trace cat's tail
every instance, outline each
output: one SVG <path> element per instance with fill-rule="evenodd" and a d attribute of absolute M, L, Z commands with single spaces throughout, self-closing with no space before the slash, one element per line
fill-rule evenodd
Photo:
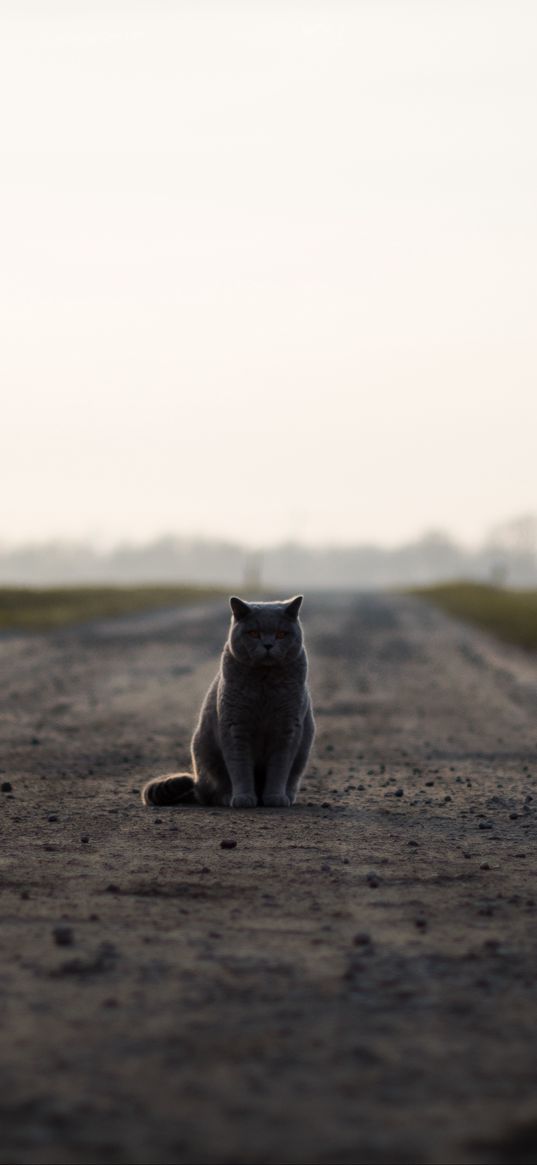
<path fill-rule="evenodd" d="M 165 805 L 188 804 L 198 803 L 193 775 L 186 773 L 175 773 L 152 779 L 143 787 L 141 796 L 144 804 L 160 806 Z"/>

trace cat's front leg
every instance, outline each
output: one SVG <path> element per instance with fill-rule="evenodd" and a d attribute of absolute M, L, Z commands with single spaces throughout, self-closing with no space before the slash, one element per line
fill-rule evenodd
<path fill-rule="evenodd" d="M 264 788 L 262 798 L 262 802 L 265 807 L 291 807 L 292 801 L 287 792 L 287 785 L 292 762 L 292 753 L 287 749 L 272 755 L 267 762 Z"/>
<path fill-rule="evenodd" d="M 254 766 L 250 748 L 242 741 L 237 739 L 230 735 L 222 741 L 223 753 L 231 784 L 231 796 L 229 804 L 233 808 L 254 808 L 257 804 L 255 789 Z"/>

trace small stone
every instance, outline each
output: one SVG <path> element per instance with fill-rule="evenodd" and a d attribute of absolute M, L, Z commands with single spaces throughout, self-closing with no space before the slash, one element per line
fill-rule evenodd
<path fill-rule="evenodd" d="M 58 925 L 54 927 L 52 932 L 55 943 L 59 946 L 69 946 L 73 945 L 74 939 L 73 931 L 71 927 L 64 925 Z"/>
<path fill-rule="evenodd" d="M 485 862 L 480 865 L 480 869 L 485 871 L 490 870 L 490 866 L 489 864 Z"/>
<path fill-rule="evenodd" d="M 331 803 L 327 801 L 323 801 L 321 807 L 325 809 L 330 809 L 331 807 Z"/>
<path fill-rule="evenodd" d="M 413 840 L 409 840 L 407 844 L 408 847 L 418 848 L 419 844 L 417 841 Z"/>
<path fill-rule="evenodd" d="M 89 843 L 89 835 L 85 834 L 83 834 L 80 839 L 81 843 L 85 844 Z"/>
<path fill-rule="evenodd" d="M 2 792 L 8 793 L 12 791 L 12 784 L 8 781 L 3 781 L 0 787 Z"/>
<path fill-rule="evenodd" d="M 237 845 L 237 841 L 234 839 L 223 839 L 220 843 L 220 847 L 223 849 L 234 849 Z"/>
<path fill-rule="evenodd" d="M 399 788 L 395 790 L 394 795 L 396 797 L 402 797 L 404 796 L 404 792 L 403 788 Z"/>
<path fill-rule="evenodd" d="M 54 814 L 49 814 L 47 819 L 49 823 L 53 823 L 58 821 L 58 815 Z"/>
<path fill-rule="evenodd" d="M 364 945 L 370 945 L 371 941 L 370 933 L 361 931 L 356 934 L 353 939 L 353 945 L 359 946 Z"/>

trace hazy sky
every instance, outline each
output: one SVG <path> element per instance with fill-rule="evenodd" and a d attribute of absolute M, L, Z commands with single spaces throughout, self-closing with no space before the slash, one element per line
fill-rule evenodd
<path fill-rule="evenodd" d="M 512 0 L 303 0 L 194 1 L 0 0 L 0 270 L 1 342 L 0 542 L 53 536 L 145 538 L 165 531 L 225 535 L 255 544 L 281 539 L 398 541 L 435 525 L 472 539 L 497 520 L 537 507 L 537 68 L 537 3 Z"/>

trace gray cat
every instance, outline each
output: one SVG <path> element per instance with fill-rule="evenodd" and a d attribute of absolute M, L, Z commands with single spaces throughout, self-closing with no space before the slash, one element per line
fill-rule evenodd
<path fill-rule="evenodd" d="M 259 802 L 268 807 L 288 807 L 294 803 L 313 742 L 315 728 L 307 679 L 307 660 L 299 617 L 302 595 L 286 601 L 248 603 L 237 597 L 230 598 L 232 619 L 219 670 L 205 698 L 191 744 L 193 774 L 175 774 L 151 780 L 143 789 L 142 798 L 146 804 L 161 805 L 193 802 L 253 809 Z"/>

